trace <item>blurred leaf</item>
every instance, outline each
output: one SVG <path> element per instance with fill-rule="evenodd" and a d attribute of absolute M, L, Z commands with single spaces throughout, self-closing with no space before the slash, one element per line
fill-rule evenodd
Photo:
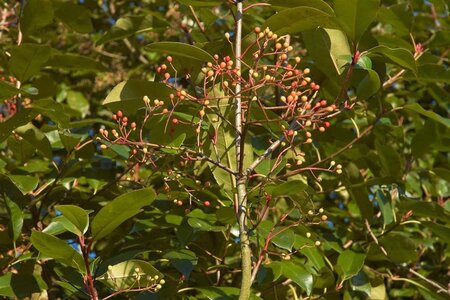
<path fill-rule="evenodd" d="M 79 253 L 65 241 L 53 236 L 43 232 L 33 231 L 30 238 L 33 245 L 43 256 L 54 259 L 68 266 L 78 269 L 80 272 L 85 273 L 86 271 L 83 258 L 80 253 Z"/>
<path fill-rule="evenodd" d="M 196 264 L 197 266 L 198 259 L 194 252 L 184 249 L 176 250 L 170 251 L 164 254 L 162 258 L 168 259 L 173 266 L 181 273 L 187 278 L 188 278 L 193 269 Z"/>
<path fill-rule="evenodd" d="M 437 82 L 446 83 L 450 83 L 450 72 L 442 65 L 435 64 L 431 63 L 420 65 L 418 67 L 417 76 L 413 76 L 415 75 L 410 73 L 405 73 L 404 79 L 408 80 L 418 80 L 422 82 L 436 83 Z"/>
<path fill-rule="evenodd" d="M 22 126 L 15 129 L 15 132 L 20 136 L 26 141 L 35 147 L 37 151 L 41 153 L 45 157 L 51 159 L 52 155 L 52 150 L 51 145 L 44 133 L 37 128 L 33 124 L 29 123 L 26 125 Z"/>
<path fill-rule="evenodd" d="M 11 58 L 8 65 L 11 71 L 21 82 L 25 82 L 33 76 L 39 73 L 41 69 L 50 58 L 50 47 L 45 45 L 31 44 L 22 44 L 13 48 L 11 52 Z"/>
<path fill-rule="evenodd" d="M 150 188 L 146 188 L 127 193 L 119 196 L 110 202 L 98 212 L 92 221 L 91 225 L 92 237 L 98 241 L 112 232 L 125 221 L 141 212 L 143 207 L 151 204 L 155 198 L 155 192 Z"/>
<path fill-rule="evenodd" d="M 129 36 L 153 30 L 153 17 L 149 15 L 144 16 L 127 16 L 119 18 L 113 26 L 109 29 L 107 33 L 100 38 L 96 43 L 98 45 L 111 41 L 123 39 Z"/>
<path fill-rule="evenodd" d="M 418 129 L 416 129 L 416 133 L 411 142 L 411 146 L 412 154 L 414 157 L 418 158 L 427 153 L 429 153 L 430 148 L 437 142 L 438 138 L 435 123 L 433 119 L 427 119 L 422 127 Z"/>
<path fill-rule="evenodd" d="M 21 88 L 19 89 L 12 85 L 12 84 L 8 83 L 5 81 L 0 81 L 0 103 L 14 96 L 19 94 L 32 95 L 36 95 L 39 91 L 35 88 Z"/>
<path fill-rule="evenodd" d="M 402 234 L 393 233 L 386 236 L 379 240 L 380 244 L 383 246 L 387 253 L 389 258 L 396 263 L 410 263 L 415 262 L 418 258 L 418 254 L 416 250 L 416 246 L 412 240 L 408 237 Z"/>
<path fill-rule="evenodd" d="M 403 176 L 404 172 L 403 160 L 399 153 L 390 145 L 381 143 L 382 142 L 377 142 L 375 147 L 377 151 L 378 155 L 380 159 L 381 165 L 385 176 L 388 176 L 396 178 L 400 178 Z"/>
<path fill-rule="evenodd" d="M 55 68 L 59 68 L 63 69 L 80 71 L 81 70 L 96 72 L 97 71 L 106 71 L 107 69 L 99 62 L 89 57 L 76 54 L 68 53 L 62 54 L 56 54 L 52 56 L 46 64 L 48 66 Z"/>
<path fill-rule="evenodd" d="M 391 224 L 394 220 L 394 213 L 390 199 L 380 190 L 378 190 L 375 198 L 380 208 L 383 218 L 383 223 L 385 226 Z"/>
<path fill-rule="evenodd" d="M 283 10 L 267 19 L 262 28 L 268 27 L 275 33 L 279 35 L 289 34 L 293 34 L 317 28 L 319 26 L 326 28 L 336 29 L 339 28 L 335 16 L 315 8 L 304 6 Z"/>
<path fill-rule="evenodd" d="M 363 34 L 367 30 L 369 26 L 374 20 L 377 14 L 378 9 L 380 4 L 380 0 L 334 0 L 334 8 L 336 15 L 338 21 L 348 36 L 353 42 L 356 45 Z"/>
<path fill-rule="evenodd" d="M 222 4 L 222 2 L 221 1 L 207 0 L 177 0 L 177 1 L 186 5 L 191 5 L 195 7 L 213 7 Z"/>
<path fill-rule="evenodd" d="M 438 240 L 443 239 L 441 240 L 449 245 L 450 245 L 450 228 L 447 226 L 441 225 L 434 222 L 426 221 L 427 222 L 422 222 L 423 225 L 431 230 L 436 236 L 436 240 Z"/>
<path fill-rule="evenodd" d="M 81 92 L 71 90 L 67 92 L 67 103 L 69 107 L 77 111 L 81 114 L 82 117 L 85 117 L 89 112 L 90 106 L 89 102 Z"/>
<path fill-rule="evenodd" d="M 26 36 L 33 34 L 36 31 L 52 23 L 53 19 L 54 11 L 51 0 L 29 0 L 25 2 L 26 4 L 23 9 L 22 16 L 20 19 L 20 28 L 23 34 Z"/>
<path fill-rule="evenodd" d="M 450 128 L 450 120 L 449 118 L 445 118 L 439 115 L 434 112 L 429 110 L 425 110 L 420 104 L 416 103 L 411 103 L 413 104 L 408 104 L 404 106 L 404 109 L 412 111 L 418 113 L 435 121 L 447 127 L 448 128 Z"/>
<path fill-rule="evenodd" d="M 373 206 L 369 199 L 367 189 L 365 186 L 356 186 L 351 188 L 350 189 L 350 194 L 352 198 L 357 204 L 363 218 L 368 220 L 371 224 L 373 216 Z M 354 163 L 350 163 L 346 168 L 346 174 L 348 174 L 349 183 L 356 184 L 364 182 L 364 180 L 359 171 L 358 167 Z"/>
<path fill-rule="evenodd" d="M 68 219 L 72 224 L 74 224 L 79 231 L 77 234 L 80 236 L 84 234 L 87 230 L 89 225 L 89 217 L 86 211 L 83 209 L 77 206 L 71 205 L 59 205 L 55 206 L 55 210 L 56 209 L 62 213 L 64 217 Z"/>
<path fill-rule="evenodd" d="M 67 27 L 77 32 L 82 33 L 88 33 L 93 31 L 94 29 L 90 16 L 90 11 L 86 8 L 82 6 L 69 2 L 64 2 L 57 8 L 55 12 L 55 16 L 61 20 Z"/>

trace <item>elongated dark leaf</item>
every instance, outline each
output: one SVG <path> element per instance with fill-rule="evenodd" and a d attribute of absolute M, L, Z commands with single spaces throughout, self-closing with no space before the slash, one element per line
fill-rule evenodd
<path fill-rule="evenodd" d="M 92 237 L 97 240 L 101 239 L 112 232 L 121 224 L 128 219 L 134 216 L 142 211 L 142 207 L 150 205 L 155 199 L 155 193 L 151 187 L 139 190 L 133 191 L 122 195 L 116 198 L 100 210 L 94 218 L 91 225 L 92 231 Z"/>

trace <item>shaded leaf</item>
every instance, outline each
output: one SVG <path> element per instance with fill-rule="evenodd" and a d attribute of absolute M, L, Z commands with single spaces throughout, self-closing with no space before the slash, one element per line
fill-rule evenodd
<path fill-rule="evenodd" d="M 33 231 L 30 238 L 33 245 L 43 256 L 54 259 L 68 266 L 74 267 L 84 274 L 86 271 L 83 258 L 80 253 L 79 253 L 65 241 L 51 235 L 43 232 Z"/>
<path fill-rule="evenodd" d="M 77 32 L 82 33 L 88 33 L 94 30 L 92 22 L 90 16 L 90 11 L 86 8 L 82 6 L 75 4 L 71 2 L 64 2 L 57 8 L 55 12 L 55 16 L 61 20 L 67 27 Z"/>
<path fill-rule="evenodd" d="M 36 31 L 52 23 L 53 19 L 54 11 L 51 0 L 27 0 L 23 10 L 22 16 L 20 19 L 20 26 L 22 33 L 26 36 L 30 35 Z"/>
<path fill-rule="evenodd" d="M 11 58 L 8 65 L 11 71 L 19 80 L 23 82 L 27 80 L 33 76 L 39 73 L 41 68 L 43 67 L 50 57 L 50 47 L 45 45 L 31 44 L 23 44 L 16 47 L 11 51 Z"/>

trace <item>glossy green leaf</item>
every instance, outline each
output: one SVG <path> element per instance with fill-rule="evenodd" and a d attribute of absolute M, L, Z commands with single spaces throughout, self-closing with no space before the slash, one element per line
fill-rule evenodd
<path fill-rule="evenodd" d="M 341 279 L 341 282 L 351 278 L 357 274 L 363 267 L 366 255 L 364 253 L 360 253 L 350 250 L 346 250 L 340 254 L 337 261 L 335 268 Z"/>
<path fill-rule="evenodd" d="M 387 58 L 394 63 L 404 68 L 412 71 L 417 72 L 417 68 L 415 60 L 412 53 L 406 49 L 398 48 L 391 48 L 384 46 L 380 45 L 369 50 L 369 54 L 380 54 Z"/>
<path fill-rule="evenodd" d="M 305 269 L 305 267 L 301 265 L 297 262 L 289 261 L 276 261 L 269 264 L 268 267 L 272 269 L 274 274 L 275 280 L 282 276 L 286 277 L 286 278 L 290 279 L 302 288 L 309 296 L 312 292 L 313 284 L 313 277 L 311 273 Z"/>
<path fill-rule="evenodd" d="M 79 231 L 78 235 L 82 235 L 82 234 L 86 233 L 87 230 L 89 225 L 89 217 L 86 211 L 83 209 L 77 206 L 73 205 L 58 205 L 54 207 L 56 208 L 55 209 L 61 212 L 63 216 L 69 220 L 72 224 L 74 224 Z"/>
<path fill-rule="evenodd" d="M 334 29 L 339 28 L 335 16 L 315 8 L 304 6 L 284 10 L 274 15 L 266 20 L 262 27 L 263 28 L 269 27 L 271 30 L 279 35 L 288 34 L 293 34 L 317 28 L 319 26 L 326 28 L 330 28 Z"/>
<path fill-rule="evenodd" d="M 123 39 L 132 35 L 142 33 L 149 31 L 153 29 L 153 20 L 151 16 L 147 15 L 148 16 L 127 16 L 119 18 L 116 22 L 96 43 L 99 45 L 111 41 Z"/>
<path fill-rule="evenodd" d="M 136 112 L 136 110 L 145 106 L 143 99 L 144 96 L 148 96 L 152 100 L 156 99 L 163 100 L 168 99 L 169 95 L 172 91 L 165 84 L 161 83 L 137 80 L 129 80 L 120 83 L 114 87 L 112 91 L 108 95 L 103 103 L 113 110 L 117 110 L 121 109 L 128 112 Z"/>
<path fill-rule="evenodd" d="M 38 74 L 43 66 L 44 66 L 50 57 L 50 47 L 45 45 L 31 44 L 23 44 L 16 47 L 11 51 L 11 58 L 9 62 L 9 67 L 11 71 L 19 80 L 23 82 L 28 80 L 33 76 Z"/>
<path fill-rule="evenodd" d="M 149 44 L 144 48 L 148 51 L 152 51 L 172 56 L 179 57 L 184 60 L 186 59 L 198 63 L 202 65 L 207 62 L 211 62 L 215 60 L 209 53 L 202 49 L 198 47 L 191 45 L 183 43 L 175 42 L 156 42 L 158 43 Z"/>
<path fill-rule="evenodd" d="M 334 0 L 334 9 L 339 23 L 347 34 L 350 39 L 356 45 L 363 34 L 367 30 L 369 26 L 375 18 L 380 4 L 380 0 Z"/>
<path fill-rule="evenodd" d="M 20 19 L 20 27 L 23 34 L 27 36 L 32 34 L 38 30 L 48 25 L 53 21 L 54 11 L 52 3 L 50 0 L 28 0 L 25 5 L 23 9 L 22 16 Z"/>
<path fill-rule="evenodd" d="M 293 230 L 287 230 L 281 231 L 281 229 L 277 230 L 275 230 L 273 234 L 274 236 L 271 240 L 273 244 L 282 249 L 286 250 L 291 251 L 295 241 L 295 235 Z"/>
<path fill-rule="evenodd" d="M 80 272 L 85 273 L 86 269 L 84 263 L 83 257 L 73 248 L 65 241 L 51 235 L 43 232 L 33 231 L 30 238 L 33 245 L 40 252 L 42 256 L 54 259 L 60 262 L 65 265 L 70 266 L 79 270 Z"/>
<path fill-rule="evenodd" d="M 37 177 L 28 175 L 8 175 L 8 177 L 24 195 L 31 192 L 36 189 L 39 183 L 39 179 Z"/>
<path fill-rule="evenodd" d="M 333 9 L 324 1 L 320 0 L 271 0 L 270 2 L 271 6 L 279 10 L 287 9 L 291 9 L 297 7 L 309 7 L 317 9 L 322 11 L 330 15 L 333 15 L 334 13 Z"/>
<path fill-rule="evenodd" d="M 55 16 L 59 19 L 69 28 L 77 32 L 82 33 L 88 33 L 94 30 L 92 22 L 90 16 L 90 10 L 80 5 L 75 4 L 71 2 L 64 2 L 57 8 L 55 12 Z"/>
<path fill-rule="evenodd" d="M 146 188 L 127 193 L 117 197 L 99 211 L 92 221 L 91 226 L 92 237 L 97 240 L 104 238 L 106 236 L 112 232 L 125 221 L 141 212 L 143 207 L 151 204 L 155 198 L 155 192 L 150 188 Z"/>

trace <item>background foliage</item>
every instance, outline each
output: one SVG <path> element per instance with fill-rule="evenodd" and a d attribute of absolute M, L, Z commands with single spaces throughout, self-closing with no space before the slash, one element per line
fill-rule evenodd
<path fill-rule="evenodd" d="M 133 164 L 127 145 L 115 145 L 103 150 L 97 139 L 100 128 L 117 128 L 110 116 L 119 109 L 138 123 L 144 94 L 153 99 L 168 100 L 170 89 L 156 82 L 162 78 L 156 71 L 168 53 L 174 57 L 174 65 L 195 78 L 203 65 L 216 53 L 222 56 L 232 53 L 223 33 L 234 35 L 235 4 L 225 1 L 156 0 L 126 1 L 96 1 L 30 0 L 3 2 L 0 23 L 0 111 L 0 266 L 0 296 L 21 298 L 89 298 L 83 279 L 92 275 L 101 300 L 118 291 L 149 287 L 144 293 L 122 293 L 115 298 L 147 299 L 228 299 L 239 293 L 240 261 L 236 223 L 228 188 L 205 162 L 192 167 L 169 151 L 149 164 Z M 298 224 L 273 237 L 252 289 L 254 299 L 298 299 L 302 296 L 316 299 L 449 299 L 450 231 L 450 185 L 449 55 L 448 6 L 446 1 L 400 0 L 271 0 L 268 6 L 255 6 L 244 14 L 244 43 L 251 38 L 254 27 L 269 28 L 279 35 L 289 34 L 291 43 L 303 58 L 300 66 L 310 68 L 313 80 L 321 86 L 320 97 L 332 100 L 339 98 L 354 107 L 336 117 L 327 131 L 313 136 L 313 144 L 302 147 L 303 158 L 287 156 L 264 185 L 265 196 L 257 191 L 248 195 L 255 218 L 269 197 L 273 198 L 267 216 L 251 235 L 254 254 L 259 254 L 271 229 L 284 230 L 279 218 L 289 211 L 287 225 L 312 211 L 311 222 L 322 207 L 328 219 L 316 225 Z M 146 124 L 152 139 L 170 146 L 186 130 L 186 141 L 194 135 L 184 127 L 171 127 L 177 134 L 167 136 L 161 123 Z M 344 166 L 342 174 L 316 173 L 301 169 L 314 164 L 328 169 L 331 159 Z M 256 158 L 269 144 L 254 131 L 250 143 Z M 188 105 L 176 112 L 179 120 L 190 121 L 194 112 Z M 274 162 L 269 160 L 256 171 L 266 175 Z M 180 76 L 178 84 L 192 91 L 189 80 Z M 260 130 L 274 132 L 271 123 Z M 258 2 L 247 0 L 245 7 Z"/>

